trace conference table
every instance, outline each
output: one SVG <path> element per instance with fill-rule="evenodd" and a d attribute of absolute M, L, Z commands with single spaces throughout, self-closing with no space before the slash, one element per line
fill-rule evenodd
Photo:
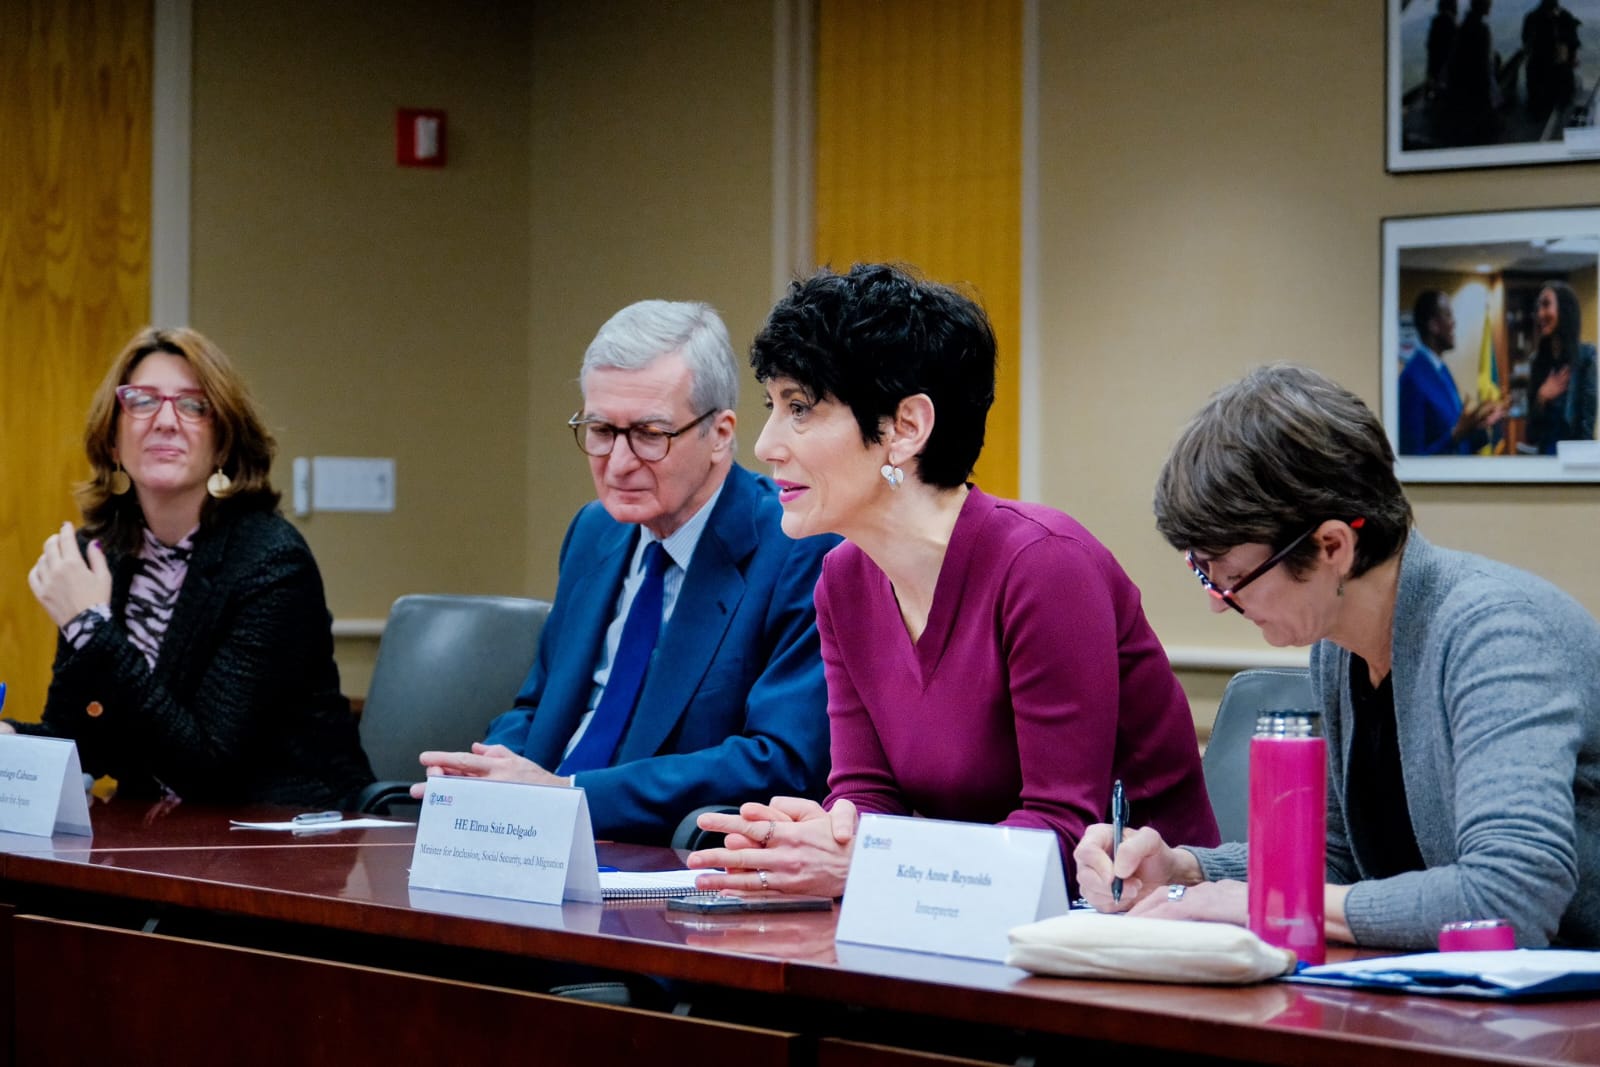
<path fill-rule="evenodd" d="M 836 912 L 714 916 L 668 911 L 660 900 L 540 905 L 408 888 L 414 826 L 288 834 L 230 828 L 229 819 L 286 819 L 284 809 L 144 808 L 120 801 L 94 809 L 94 837 L 0 835 L 0 994 L 0 1044 L 15 1063 L 294 1063 L 445 1062 L 806 1064 L 1096 1063 L 1174 1053 L 1190 1064 L 1600 1064 L 1600 1002 L 1582 999 L 1510 1004 L 1273 983 L 1242 987 L 1078 981 L 1034 976 L 997 964 L 835 942 Z M 548 994 L 554 980 L 618 977 L 660 993 L 664 1009 L 652 1011 Z M 628 870 L 673 869 L 684 857 L 667 849 L 602 843 L 599 862 Z"/>

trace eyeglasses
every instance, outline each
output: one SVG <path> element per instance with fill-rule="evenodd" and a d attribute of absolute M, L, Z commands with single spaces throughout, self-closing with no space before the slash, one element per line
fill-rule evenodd
<path fill-rule="evenodd" d="M 1296 548 L 1321 526 L 1321 521 L 1309 528 L 1271 556 L 1230 588 L 1225 590 L 1219 588 L 1194 558 L 1192 549 L 1185 553 L 1185 559 L 1202 586 L 1210 596 L 1223 602 L 1240 614 L 1245 614 L 1245 609 L 1234 599 L 1240 591 L 1279 564 Z M 1364 519 L 1358 518 L 1349 524 L 1358 530 L 1364 523 Z"/>
<path fill-rule="evenodd" d="M 580 413 L 575 413 L 566 423 L 573 429 L 578 448 L 592 457 L 604 457 L 612 454 L 618 436 L 625 436 L 635 457 L 644 462 L 657 462 L 667 455 L 673 440 L 707 419 L 721 409 L 712 409 L 676 430 L 667 430 L 646 424 L 637 424 L 626 427 L 618 427 L 600 420 L 580 418 Z"/>
<path fill-rule="evenodd" d="M 115 390 L 119 404 L 123 412 L 133 419 L 144 420 L 155 416 L 164 402 L 171 400 L 178 418 L 191 423 L 205 421 L 211 414 L 213 409 L 211 403 L 203 393 L 197 390 L 187 390 L 174 394 L 163 394 L 149 387 L 133 385 L 122 385 Z"/>

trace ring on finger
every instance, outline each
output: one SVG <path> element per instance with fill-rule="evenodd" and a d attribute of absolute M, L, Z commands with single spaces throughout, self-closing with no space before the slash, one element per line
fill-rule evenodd
<path fill-rule="evenodd" d="M 1176 884 L 1167 886 L 1167 899 L 1170 901 L 1182 901 L 1187 888 L 1185 885 L 1178 885 Z"/>
<path fill-rule="evenodd" d="M 759 868 L 756 872 L 761 889 L 768 892 L 771 888 L 768 878 L 768 871 Z"/>
<path fill-rule="evenodd" d="M 766 831 L 759 841 L 759 847 L 766 848 L 772 838 L 775 831 L 775 822 L 768 819 Z"/>

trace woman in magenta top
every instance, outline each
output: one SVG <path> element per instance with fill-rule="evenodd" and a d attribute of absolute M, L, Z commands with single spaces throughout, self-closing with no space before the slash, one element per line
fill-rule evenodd
<path fill-rule="evenodd" d="M 997 499 L 968 484 L 994 395 L 995 341 L 984 312 L 966 296 L 885 265 L 858 265 L 844 276 L 825 269 L 791 286 L 754 342 L 751 359 L 772 413 L 756 445 L 756 456 L 773 466 L 790 537 L 835 531 L 848 539 L 826 558 L 815 600 L 829 697 L 832 767 L 825 805 L 789 798 L 745 804 L 738 815 L 703 815 L 701 826 L 729 834 L 725 847 L 693 854 L 690 866 L 727 868 L 728 873 L 701 875 L 701 887 L 842 894 L 858 811 L 1046 828 L 1057 835 L 1069 879 L 1075 881 L 1070 856 L 1085 827 L 1105 818 L 1114 778 L 1123 780 L 1135 819 L 1217 841 L 1187 701 L 1144 614 L 1137 589 L 1107 549 L 1076 521 L 1053 509 Z"/>

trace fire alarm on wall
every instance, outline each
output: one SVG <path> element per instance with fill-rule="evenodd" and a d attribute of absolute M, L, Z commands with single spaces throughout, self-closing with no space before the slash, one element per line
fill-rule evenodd
<path fill-rule="evenodd" d="M 444 167 L 446 160 L 446 112 L 435 109 L 398 109 L 396 122 L 397 161 L 400 166 L 426 167 Z"/>

